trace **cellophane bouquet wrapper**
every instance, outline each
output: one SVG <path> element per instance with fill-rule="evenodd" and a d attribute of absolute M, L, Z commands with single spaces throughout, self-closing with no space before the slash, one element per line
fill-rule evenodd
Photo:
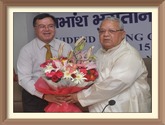
<path fill-rule="evenodd" d="M 98 76 L 98 73 L 96 67 L 95 61 L 95 57 L 96 56 L 92 55 L 92 51 L 93 47 L 89 47 L 88 51 L 82 51 L 86 42 L 83 36 L 81 38 L 77 40 L 74 50 L 69 53 L 67 57 L 63 57 L 62 55 L 63 49 L 63 45 L 60 45 L 58 52 L 58 57 L 54 57 L 40 65 L 43 71 L 43 75 L 36 81 L 35 86 L 36 90 L 44 94 L 53 94 L 59 96 L 65 96 L 69 94 L 76 93 L 84 89 L 86 89 L 94 83 Z M 44 108 L 45 112 L 82 112 L 80 108 L 76 105 L 72 103 L 62 102 L 60 105 L 53 102 L 49 102 L 49 104 Z"/>

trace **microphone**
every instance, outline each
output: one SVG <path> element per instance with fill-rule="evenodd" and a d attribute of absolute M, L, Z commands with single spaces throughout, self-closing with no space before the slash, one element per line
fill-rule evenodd
<path fill-rule="evenodd" d="M 114 100 L 110 100 L 107 105 L 106 105 L 102 111 L 102 114 L 106 108 L 106 107 L 110 105 L 111 106 L 115 105 L 116 101 Z"/>

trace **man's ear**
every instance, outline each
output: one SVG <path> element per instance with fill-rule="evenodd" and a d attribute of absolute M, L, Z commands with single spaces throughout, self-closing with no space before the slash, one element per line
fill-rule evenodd
<path fill-rule="evenodd" d="M 124 39 L 126 35 L 126 32 L 124 31 L 122 31 L 122 38 Z"/>

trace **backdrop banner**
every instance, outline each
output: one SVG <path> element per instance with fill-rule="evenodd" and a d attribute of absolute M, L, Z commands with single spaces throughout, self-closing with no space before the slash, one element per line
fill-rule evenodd
<path fill-rule="evenodd" d="M 94 51 L 95 53 L 100 47 L 98 33 L 98 27 L 99 27 L 102 20 L 107 17 L 112 16 L 117 17 L 121 19 L 124 25 L 125 30 L 127 34 L 126 36 L 126 40 L 138 50 L 143 58 L 150 57 L 151 59 L 152 37 L 152 13 L 150 12 L 145 13 L 129 12 L 112 13 L 104 12 L 58 12 L 54 13 L 55 12 L 51 13 L 57 20 L 56 21 L 56 25 L 57 29 L 56 36 L 57 38 L 66 42 L 72 45 L 72 46 L 79 37 L 84 36 L 86 37 L 87 43 L 86 48 L 93 45 L 95 46 Z"/>

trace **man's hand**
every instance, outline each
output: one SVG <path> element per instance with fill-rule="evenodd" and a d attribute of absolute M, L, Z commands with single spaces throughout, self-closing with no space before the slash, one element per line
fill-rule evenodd
<path fill-rule="evenodd" d="M 69 103 L 74 103 L 78 102 L 77 94 L 75 93 L 76 94 L 71 94 L 67 95 L 67 97 L 65 99 L 66 102 Z"/>
<path fill-rule="evenodd" d="M 45 94 L 44 96 L 43 94 L 43 99 L 49 102 L 53 102 L 59 104 L 59 105 L 63 102 L 65 102 L 64 98 L 66 97 L 54 95 L 49 94 Z"/>

